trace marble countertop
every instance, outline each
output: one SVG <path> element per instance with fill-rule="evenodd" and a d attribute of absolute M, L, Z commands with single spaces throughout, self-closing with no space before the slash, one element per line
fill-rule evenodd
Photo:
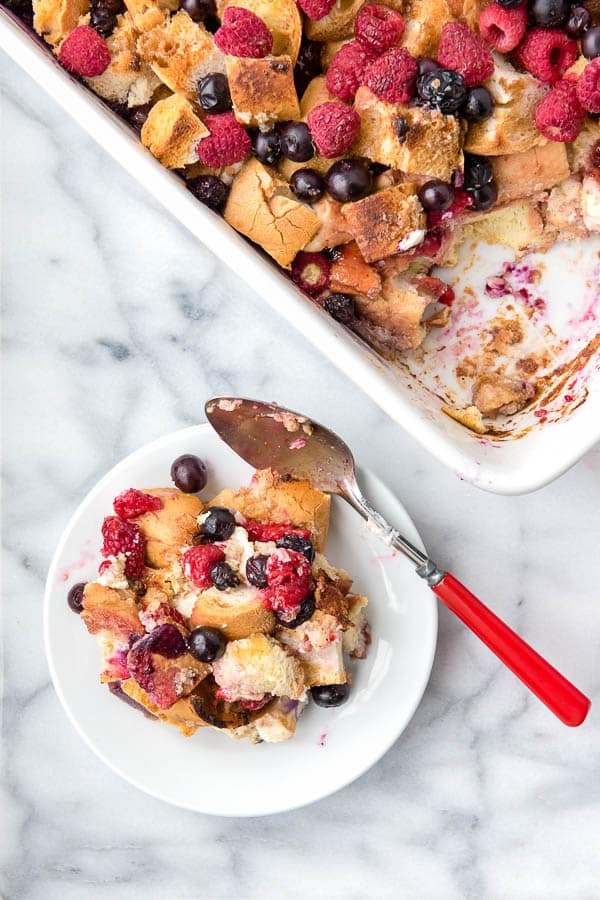
<path fill-rule="evenodd" d="M 600 608 L 598 604 L 600 446 L 561 479 L 535 495 L 513 498 L 488 495 L 460 481 L 425 453 L 299 335 L 289 332 L 271 310 L 164 212 L 18 69 L 1 59 L 2 105 L 3 438 L 4 645 L 3 774 L 0 820 L 0 894 L 7 900 L 124 900 L 178 898 L 349 898 L 581 900 L 597 899 L 600 882 Z M 360 461 L 376 470 L 404 501 L 432 553 L 456 572 L 598 703 L 583 729 L 564 728 L 455 620 L 441 609 L 438 653 L 428 691 L 409 728 L 382 761 L 351 786 L 310 808 L 269 818 L 239 821 L 206 817 L 169 807 L 121 781 L 87 749 L 66 719 L 50 682 L 42 641 L 41 612 L 45 573 L 59 535 L 82 496 L 121 457 L 158 435 L 201 420 L 204 400 L 210 395 L 232 392 L 277 399 L 331 424 L 350 441 Z"/>

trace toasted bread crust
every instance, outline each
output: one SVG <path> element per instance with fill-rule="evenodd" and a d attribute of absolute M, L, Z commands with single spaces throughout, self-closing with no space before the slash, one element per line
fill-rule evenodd
<path fill-rule="evenodd" d="M 192 612 L 191 621 L 194 627 L 205 626 L 217 628 L 225 634 L 228 639 L 235 640 L 248 637 L 256 633 L 271 634 L 274 630 L 276 622 L 274 614 L 266 608 L 260 595 L 250 602 L 232 605 L 221 602 L 215 592 L 204 592 L 197 601 Z"/>
<path fill-rule="evenodd" d="M 403 249 L 403 242 L 410 241 L 412 236 L 416 234 L 416 243 L 420 243 L 424 236 L 426 224 L 426 216 L 416 195 L 418 187 L 414 184 L 409 183 L 398 185 L 373 194 L 358 202 L 345 204 L 342 209 L 342 213 L 348 225 L 348 229 L 353 235 L 364 259 L 369 263 L 397 253 Z"/>
<path fill-rule="evenodd" d="M 366 87 L 359 87 L 355 100 L 355 108 L 361 119 L 360 131 L 352 149 L 354 155 L 367 157 L 377 162 L 400 170 L 405 173 L 416 174 L 449 181 L 453 172 L 462 163 L 461 142 L 461 126 L 455 117 L 445 115 L 437 110 L 424 107 L 407 107 L 401 104 L 392 104 L 381 101 Z M 408 126 L 408 130 L 398 130 L 398 119 Z"/>
<path fill-rule="evenodd" d="M 197 142 L 208 135 L 209 131 L 195 112 L 190 102 L 180 95 L 174 94 L 170 97 L 160 101 L 153 106 L 142 128 L 141 141 L 166 168 L 182 168 L 197 160 Z"/>
<path fill-rule="evenodd" d="M 285 182 L 255 159 L 250 159 L 245 164 L 232 186 L 224 212 L 224 217 L 230 225 L 259 245 L 283 267 L 289 269 L 297 253 L 305 247 L 320 227 L 320 221 L 311 209 L 297 200 Z"/>
<path fill-rule="evenodd" d="M 278 121 L 297 120 L 300 116 L 300 109 L 293 78 L 293 66 L 289 56 L 272 56 L 261 59 L 254 59 L 229 56 L 226 59 L 226 71 L 236 118 L 245 125 L 264 126 L 271 122 Z"/>

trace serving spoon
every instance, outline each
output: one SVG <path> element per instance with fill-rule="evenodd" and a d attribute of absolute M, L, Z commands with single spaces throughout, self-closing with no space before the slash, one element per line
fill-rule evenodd
<path fill-rule="evenodd" d="M 369 529 L 387 544 L 404 554 L 414 565 L 417 573 L 452 612 L 456 614 L 521 681 L 567 726 L 577 726 L 584 722 L 592 702 L 501 620 L 450 573 L 444 571 L 385 520 L 363 495 L 357 483 L 353 456 L 348 446 L 332 431 L 302 415 L 273 404 L 239 398 L 219 397 L 206 402 L 205 409 L 208 421 L 220 436 L 239 456 L 256 469 L 272 468 L 282 477 L 309 481 L 316 489 L 341 497 L 352 506 L 367 523 Z"/>

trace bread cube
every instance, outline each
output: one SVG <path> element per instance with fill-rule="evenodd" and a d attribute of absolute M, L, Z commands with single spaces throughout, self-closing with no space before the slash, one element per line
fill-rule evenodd
<path fill-rule="evenodd" d="M 492 157 L 493 174 L 498 190 L 498 203 L 500 204 L 530 196 L 538 192 L 549 189 L 570 175 L 565 144 L 551 141 L 520 153 Z"/>
<path fill-rule="evenodd" d="M 360 201 L 346 204 L 342 207 L 342 213 L 355 240 L 366 262 L 372 262 L 411 248 L 423 241 L 426 225 L 426 217 L 416 194 L 417 188 L 415 184 L 401 184 L 373 194 Z"/>
<path fill-rule="evenodd" d="M 275 121 L 296 120 L 300 118 L 300 108 L 294 83 L 292 62 L 288 56 L 277 57 L 271 56 L 262 59 L 244 58 L 230 56 L 226 57 L 226 71 L 236 119 L 246 126 L 266 126 Z"/>
<path fill-rule="evenodd" d="M 89 0 L 33 0 L 33 8 L 34 16 L 33 23 L 35 31 L 50 45 L 54 47 L 61 43 L 76 26 L 80 17 L 89 11 Z"/>
<path fill-rule="evenodd" d="M 582 183 L 577 177 L 571 176 L 553 188 L 549 195 L 545 213 L 545 231 L 552 231 L 556 239 L 569 240 L 588 237 L 588 230 L 583 220 L 582 201 Z"/>
<path fill-rule="evenodd" d="M 536 248 L 544 233 L 544 223 L 537 204 L 524 199 L 496 207 L 479 215 L 473 213 L 473 218 L 467 216 L 455 231 L 455 239 L 461 243 L 469 239 L 507 246 L 518 252 Z"/>
<path fill-rule="evenodd" d="M 225 58 L 215 45 L 211 34 L 200 24 L 195 23 L 185 12 L 179 11 L 175 15 L 141 35 L 138 41 L 138 51 L 140 56 L 153 70 L 159 78 L 163 82 L 174 92 L 184 94 L 190 100 L 196 99 L 198 83 L 202 77 L 213 72 L 225 73 Z"/>
<path fill-rule="evenodd" d="M 81 617 L 89 633 L 97 634 L 106 630 L 117 636 L 123 637 L 128 641 L 131 634 L 144 634 L 144 629 L 139 618 L 139 612 L 134 593 L 128 589 L 118 589 L 109 587 L 96 582 L 89 582 L 85 587 Z"/>
<path fill-rule="evenodd" d="M 315 235 L 305 248 L 307 252 L 318 252 L 327 247 L 334 247 L 349 243 L 353 238 L 349 231 L 346 220 L 342 213 L 342 204 L 326 195 L 311 207 L 313 211 L 319 218 L 319 227 Z"/>
<path fill-rule="evenodd" d="M 199 139 L 208 135 L 209 131 L 194 111 L 189 101 L 182 96 L 174 94 L 170 97 L 160 101 L 152 107 L 141 131 L 141 141 L 165 167 L 178 169 L 197 161 L 197 144 Z"/>
<path fill-rule="evenodd" d="M 292 654 L 288 652 L 274 639 L 262 634 L 258 634 L 241 640 L 227 642 L 224 654 L 212 664 L 214 678 L 221 689 L 229 699 L 261 700 L 266 693 L 298 700 L 304 700 L 306 696 L 304 677 L 302 667 Z"/>
<path fill-rule="evenodd" d="M 244 165 L 238 176 L 234 179 L 224 212 L 224 218 L 231 226 L 254 242 L 258 244 L 284 268 L 290 268 L 297 253 L 305 247 L 320 227 L 320 220 L 310 207 L 298 201 L 286 183 L 255 159 L 250 159 Z"/>
<path fill-rule="evenodd" d="M 361 119 L 360 131 L 352 149 L 354 155 L 363 156 L 406 173 L 417 174 L 448 181 L 456 168 L 462 164 L 461 141 L 461 127 L 456 117 L 445 115 L 438 110 L 425 107 L 407 107 L 400 104 L 390 104 L 380 100 L 367 88 L 363 86 L 356 92 L 355 107 Z"/>
<path fill-rule="evenodd" d="M 137 51 L 137 42 L 140 32 L 136 27 L 130 12 L 118 16 L 116 28 L 106 41 L 111 57 L 111 61 L 107 69 L 101 75 L 83 79 L 95 93 L 108 101 L 122 103 L 132 107 L 148 103 L 159 86 L 161 82 L 149 66 L 142 61 Z"/>
<path fill-rule="evenodd" d="M 470 124 L 465 140 L 464 149 L 470 153 L 494 156 L 524 152 L 536 146 L 546 143 L 546 139 L 537 130 L 534 119 L 536 106 L 548 88 L 530 74 L 518 72 L 501 56 L 494 54 L 495 70 L 485 85 L 493 96 L 495 103 L 492 115 L 483 121 Z"/>
<path fill-rule="evenodd" d="M 426 335 L 427 329 L 421 321 L 426 308 L 432 302 L 431 298 L 419 292 L 416 287 L 399 278 L 393 276 L 384 279 L 381 294 L 373 298 L 357 295 L 355 301 L 361 315 L 371 323 L 392 333 L 394 337 L 394 349 L 399 350 L 413 349 L 420 346 Z"/>

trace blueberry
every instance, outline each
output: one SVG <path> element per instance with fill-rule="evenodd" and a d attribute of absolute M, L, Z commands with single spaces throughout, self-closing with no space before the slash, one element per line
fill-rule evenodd
<path fill-rule="evenodd" d="M 493 171 L 491 161 L 485 157 L 469 154 L 465 154 L 464 161 L 464 185 L 466 190 L 470 190 L 483 187 L 491 181 L 493 176 Z"/>
<path fill-rule="evenodd" d="M 417 79 L 417 92 L 420 99 L 424 102 L 438 109 L 447 115 L 457 112 L 466 99 L 467 91 L 463 77 L 459 73 L 441 68 L 425 74 Z"/>
<path fill-rule="evenodd" d="M 292 161 L 301 162 L 307 161 L 314 156 L 314 149 L 311 134 L 307 125 L 302 122 L 291 122 L 282 129 L 281 134 L 281 151 L 284 156 Z"/>
<path fill-rule="evenodd" d="M 223 591 L 229 588 L 234 588 L 238 586 L 240 582 L 238 577 L 234 570 L 223 560 L 215 563 L 210 570 L 210 577 L 215 587 L 219 590 Z"/>
<path fill-rule="evenodd" d="M 128 113 L 127 117 L 130 124 L 136 131 L 140 132 L 148 117 L 152 104 L 148 103 L 143 105 L 137 106 L 130 110 L 128 108 Z"/>
<path fill-rule="evenodd" d="M 338 685 L 325 685 L 312 687 L 310 691 L 312 698 L 317 705 L 328 708 L 340 706 L 345 702 L 349 695 L 349 684 L 340 684 Z"/>
<path fill-rule="evenodd" d="M 481 187 L 473 189 L 469 192 L 472 198 L 472 209 L 479 211 L 487 211 L 494 205 L 497 199 L 498 193 L 496 185 L 494 181 L 493 180 Z"/>
<path fill-rule="evenodd" d="M 246 578 L 251 585 L 260 589 L 266 588 L 268 584 L 266 569 L 266 565 L 268 560 L 268 556 L 261 554 L 257 554 L 248 559 L 246 565 Z"/>
<path fill-rule="evenodd" d="M 580 38 L 584 33 L 590 29 L 592 22 L 592 17 L 589 11 L 583 6 L 576 5 L 571 7 L 568 19 L 565 26 L 565 30 L 569 37 L 576 39 Z"/>
<path fill-rule="evenodd" d="M 198 660 L 204 662 L 212 662 L 221 657 L 225 650 L 226 644 L 226 640 L 224 636 L 218 629 L 210 627 L 198 627 L 191 632 L 188 638 L 189 652 Z"/>
<path fill-rule="evenodd" d="M 451 206 L 454 199 L 454 191 L 451 185 L 438 179 L 432 179 L 424 184 L 418 191 L 418 196 L 422 206 L 427 211 L 442 211 L 447 209 Z"/>
<path fill-rule="evenodd" d="M 279 159 L 281 155 L 281 141 L 279 132 L 276 129 L 268 132 L 257 131 L 254 136 L 253 143 L 254 154 L 260 162 L 266 165 L 274 165 Z"/>
<path fill-rule="evenodd" d="M 588 30 L 581 39 L 581 49 L 584 57 L 590 60 L 600 56 L 600 24 Z"/>
<path fill-rule="evenodd" d="M 227 199 L 229 189 L 221 179 L 215 175 L 201 175 L 187 181 L 186 185 L 192 194 L 205 205 L 211 209 L 218 211 L 222 210 Z"/>
<path fill-rule="evenodd" d="M 301 200 L 309 203 L 318 201 L 323 195 L 326 188 L 324 180 L 319 173 L 310 168 L 303 168 L 295 171 L 290 178 L 290 186 L 295 195 Z"/>
<path fill-rule="evenodd" d="M 443 68 L 435 59 L 427 57 L 421 57 L 416 60 L 417 66 L 417 77 L 419 77 L 429 73 Z"/>
<path fill-rule="evenodd" d="M 294 78 L 296 90 L 299 97 L 301 97 L 311 80 L 322 72 L 321 58 L 322 43 L 316 41 L 312 41 L 303 36 L 297 61 L 294 70 Z"/>
<path fill-rule="evenodd" d="M 570 10 L 570 5 L 569 0 L 532 0 L 529 9 L 529 13 L 535 24 L 544 27 L 554 27 L 562 25 L 567 18 Z"/>
<path fill-rule="evenodd" d="M 83 602 L 84 590 L 86 586 L 86 582 L 80 582 L 72 586 L 67 595 L 67 602 L 70 609 L 79 615 L 83 609 Z"/>
<path fill-rule="evenodd" d="M 311 540 L 303 537 L 295 533 L 288 533 L 276 541 L 276 546 L 280 548 L 290 549 L 302 553 L 311 564 L 315 557 L 315 552 L 313 544 Z"/>
<path fill-rule="evenodd" d="M 216 7 L 215 0 L 181 0 L 180 4 L 180 9 L 186 12 L 194 22 L 203 22 L 207 17 L 216 15 Z"/>
<path fill-rule="evenodd" d="M 200 533 L 211 541 L 227 541 L 231 536 L 236 526 L 236 521 L 234 516 L 229 509 L 221 507 L 209 507 L 206 518 L 200 527 Z"/>
<path fill-rule="evenodd" d="M 356 159 L 344 159 L 332 165 L 327 174 L 326 179 L 327 190 L 332 198 L 342 203 L 357 201 L 364 198 L 370 193 L 372 185 L 372 175 L 367 165 Z"/>
<path fill-rule="evenodd" d="M 282 625 L 287 628 L 294 629 L 312 617 L 316 607 L 314 595 L 308 594 L 303 600 L 300 606 L 299 612 L 293 620 L 287 621 L 281 617 L 279 612 L 276 613 L 276 617 L 280 623 Z"/>
<path fill-rule="evenodd" d="M 461 115 L 469 121 L 477 122 L 486 119 L 492 114 L 494 107 L 494 101 L 489 91 L 483 86 L 479 85 L 472 88 L 468 91 L 466 99 L 461 111 Z"/>
<path fill-rule="evenodd" d="M 525 0 L 497 0 L 499 5 L 507 9 L 513 9 L 518 7 L 522 5 Z"/>
<path fill-rule="evenodd" d="M 90 26 L 99 33 L 102 37 L 107 38 L 112 34 L 117 24 L 117 16 L 121 13 L 125 11 L 125 4 L 120 0 L 92 0 L 90 7 Z"/>
<path fill-rule="evenodd" d="M 176 458 L 171 465 L 170 474 L 172 480 L 177 488 L 185 493 L 195 493 L 200 491 L 206 486 L 207 480 L 207 473 L 205 465 L 199 457 L 191 454 L 185 454 Z"/>
<path fill-rule="evenodd" d="M 356 318 L 356 311 L 355 302 L 351 295 L 341 293 L 332 293 L 324 300 L 324 308 L 333 318 L 342 323 L 348 325 Z"/>
<path fill-rule="evenodd" d="M 410 128 L 408 122 L 404 116 L 399 115 L 396 118 L 394 125 L 396 134 L 400 143 L 404 143 L 407 135 Z"/>
<path fill-rule="evenodd" d="M 232 104 L 228 81 L 226 75 L 216 72 L 207 75 L 200 80 L 198 84 L 198 101 L 201 108 L 211 113 L 222 113 L 232 109 Z"/>

